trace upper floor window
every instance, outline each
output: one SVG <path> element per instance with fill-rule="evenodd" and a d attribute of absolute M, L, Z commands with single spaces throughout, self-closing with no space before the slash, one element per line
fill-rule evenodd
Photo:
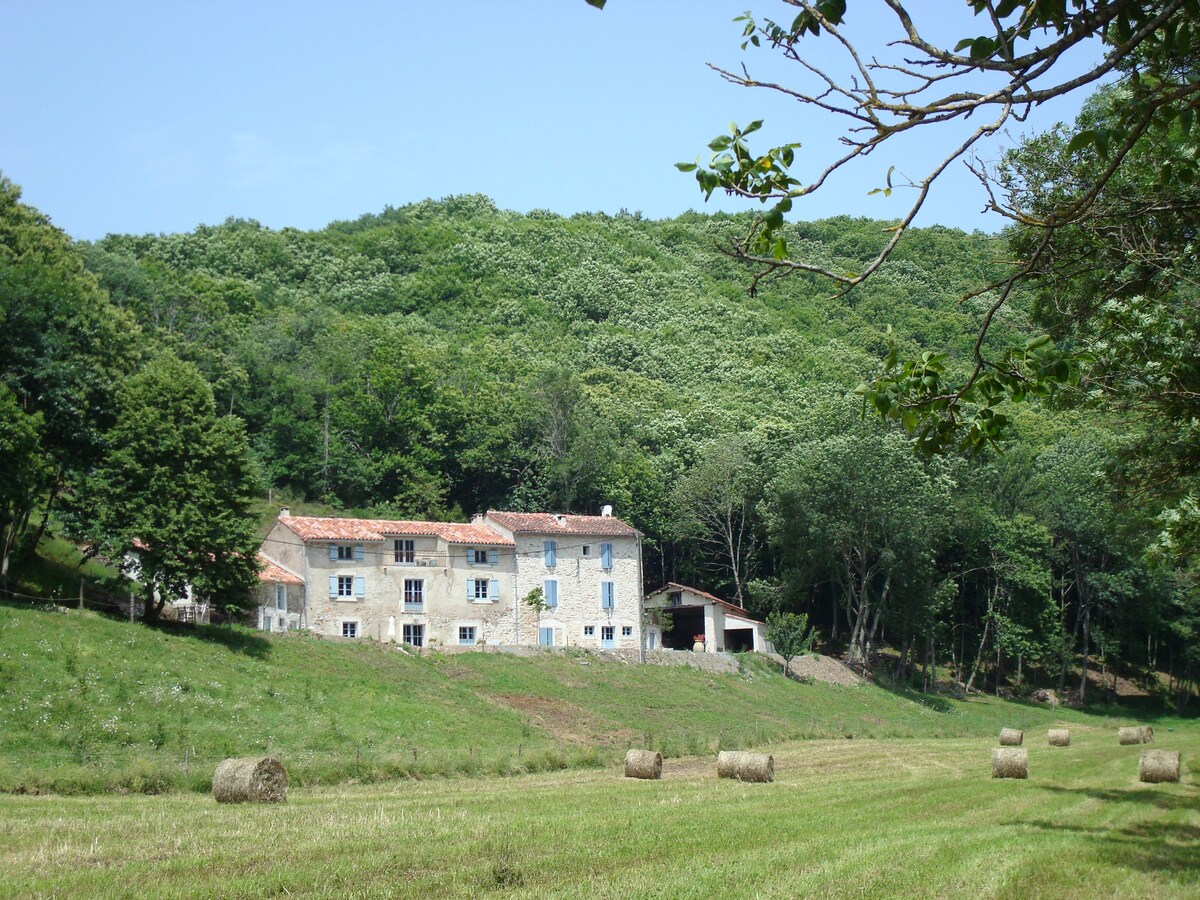
<path fill-rule="evenodd" d="M 678 606 L 682 605 L 682 591 L 673 591 L 668 593 L 668 605 L 673 606 Z"/>
<path fill-rule="evenodd" d="M 337 576 L 337 596 L 344 597 L 350 597 L 354 595 L 353 588 L 353 584 L 354 580 L 353 576 Z"/>
<path fill-rule="evenodd" d="M 398 564 L 415 564 L 415 541 L 411 539 L 394 539 L 394 562 Z"/>
<path fill-rule="evenodd" d="M 497 565 L 499 561 L 499 551 L 494 548 L 477 548 L 471 547 L 466 549 L 466 557 L 468 565 Z"/>
<path fill-rule="evenodd" d="M 364 558 L 364 547 L 360 544 L 329 544 L 329 559 L 332 561 L 362 561 Z"/>
<path fill-rule="evenodd" d="M 557 547 L 557 542 L 553 540 L 546 540 L 544 543 L 544 563 L 547 568 L 551 568 L 556 565 Z"/>
<path fill-rule="evenodd" d="M 601 608 L 610 610 L 615 608 L 615 583 L 611 581 L 602 581 L 600 584 L 600 592 Z"/>
<path fill-rule="evenodd" d="M 581 545 L 581 555 L 584 557 L 590 557 L 591 553 L 591 549 L 590 545 Z"/>
<path fill-rule="evenodd" d="M 287 611 L 287 587 L 283 584 L 276 584 L 275 589 L 275 606 L 278 611 Z"/>
<path fill-rule="evenodd" d="M 600 546 L 601 560 L 601 567 L 604 569 L 611 569 L 613 565 L 613 545 L 610 543 L 602 543 Z"/>

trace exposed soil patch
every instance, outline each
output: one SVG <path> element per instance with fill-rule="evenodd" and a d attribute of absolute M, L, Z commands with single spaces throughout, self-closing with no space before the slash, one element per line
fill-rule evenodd
<path fill-rule="evenodd" d="M 636 734 L 628 729 L 614 729 L 581 706 L 564 700 L 518 695 L 497 695 L 490 698 L 498 704 L 521 713 L 534 726 L 560 741 L 585 746 L 626 746 L 636 738 Z"/>

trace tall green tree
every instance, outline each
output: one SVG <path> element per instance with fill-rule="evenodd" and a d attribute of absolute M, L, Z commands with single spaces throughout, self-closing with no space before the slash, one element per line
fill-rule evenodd
<path fill-rule="evenodd" d="M 217 414 L 211 388 L 193 365 L 166 354 L 156 359 L 122 385 L 117 397 L 117 420 L 106 436 L 108 448 L 104 461 L 82 487 L 78 498 L 83 520 L 101 552 L 123 564 L 143 586 L 146 620 L 156 620 L 166 602 L 184 595 L 189 585 L 198 599 L 247 609 L 253 604 L 251 590 L 256 581 L 258 540 L 250 506 L 259 483 L 240 419 Z"/>
<path fill-rule="evenodd" d="M 0 342 L 0 402 L 11 416 L 3 427 L 6 444 L 12 443 L 13 453 L 0 456 L 0 479 L 8 483 L 0 509 L 3 555 L 0 559 L 0 572 L 8 572 L 12 558 L 24 558 L 33 551 L 50 514 L 68 489 L 101 455 L 103 430 L 110 425 L 114 384 L 133 367 L 139 330 L 130 317 L 112 306 L 84 267 L 82 256 L 64 233 L 53 227 L 44 215 L 20 201 L 20 189 L 0 174 Z M 33 465 L 31 452 L 40 459 Z"/>
<path fill-rule="evenodd" d="M 929 473 L 896 435 L 871 433 L 834 436 L 801 448 L 783 478 L 771 514 L 771 538 L 781 548 L 789 578 L 805 583 L 829 581 L 836 585 L 849 634 L 848 662 L 865 665 L 879 634 L 880 625 L 893 606 L 911 596 L 927 594 L 934 579 L 934 560 L 946 530 L 950 483 L 945 477 Z"/>

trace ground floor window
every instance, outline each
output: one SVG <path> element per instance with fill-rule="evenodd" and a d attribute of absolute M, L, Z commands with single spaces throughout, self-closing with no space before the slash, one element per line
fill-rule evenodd
<path fill-rule="evenodd" d="M 476 630 L 475 626 L 460 626 L 458 629 L 458 643 L 461 645 L 474 645 L 476 642 Z"/>
<path fill-rule="evenodd" d="M 632 626 L 623 626 L 621 631 L 622 637 L 631 637 L 633 633 Z"/>
<path fill-rule="evenodd" d="M 539 646 L 544 646 L 549 647 L 554 645 L 554 629 L 551 627 L 539 627 Z"/>
<path fill-rule="evenodd" d="M 414 647 L 424 647 L 424 624 L 404 624 L 402 632 L 403 642 Z"/>
<path fill-rule="evenodd" d="M 585 625 L 583 629 L 583 633 L 585 637 L 593 637 L 595 634 L 595 625 Z"/>
<path fill-rule="evenodd" d="M 268 613 L 264 612 L 262 619 L 262 630 L 267 631 L 273 630 L 273 617 Z"/>
<path fill-rule="evenodd" d="M 615 645 L 615 626 L 602 626 L 601 631 L 601 644 L 602 648 L 613 648 Z"/>
<path fill-rule="evenodd" d="M 347 638 L 358 638 L 358 622 L 354 621 L 344 621 L 342 624 L 342 637 Z"/>

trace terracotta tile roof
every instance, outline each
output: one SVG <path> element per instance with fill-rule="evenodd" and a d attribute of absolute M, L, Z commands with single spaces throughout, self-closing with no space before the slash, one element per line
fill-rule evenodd
<path fill-rule="evenodd" d="M 671 582 L 650 593 L 647 598 L 657 595 L 674 591 L 688 592 L 711 602 L 718 604 L 739 617 L 758 624 L 765 624 L 760 621 L 751 617 L 745 609 L 709 593 L 696 588 Z"/>
<path fill-rule="evenodd" d="M 304 585 L 303 579 L 294 573 L 259 552 L 257 557 L 262 567 L 259 573 L 259 580 L 266 583 L 280 583 L 296 585 Z"/>
<path fill-rule="evenodd" d="M 488 511 L 485 516 L 513 533 L 554 535 L 563 534 L 606 536 L 636 536 L 637 532 L 633 527 L 612 516 L 559 515 L 548 513 L 524 513 L 497 511 Z"/>
<path fill-rule="evenodd" d="M 512 546 L 511 540 L 482 525 L 458 523 L 443 523 L 401 520 L 380 520 L 325 517 L 286 516 L 278 520 L 305 541 L 381 541 L 396 536 L 435 536 L 450 543 Z"/>

